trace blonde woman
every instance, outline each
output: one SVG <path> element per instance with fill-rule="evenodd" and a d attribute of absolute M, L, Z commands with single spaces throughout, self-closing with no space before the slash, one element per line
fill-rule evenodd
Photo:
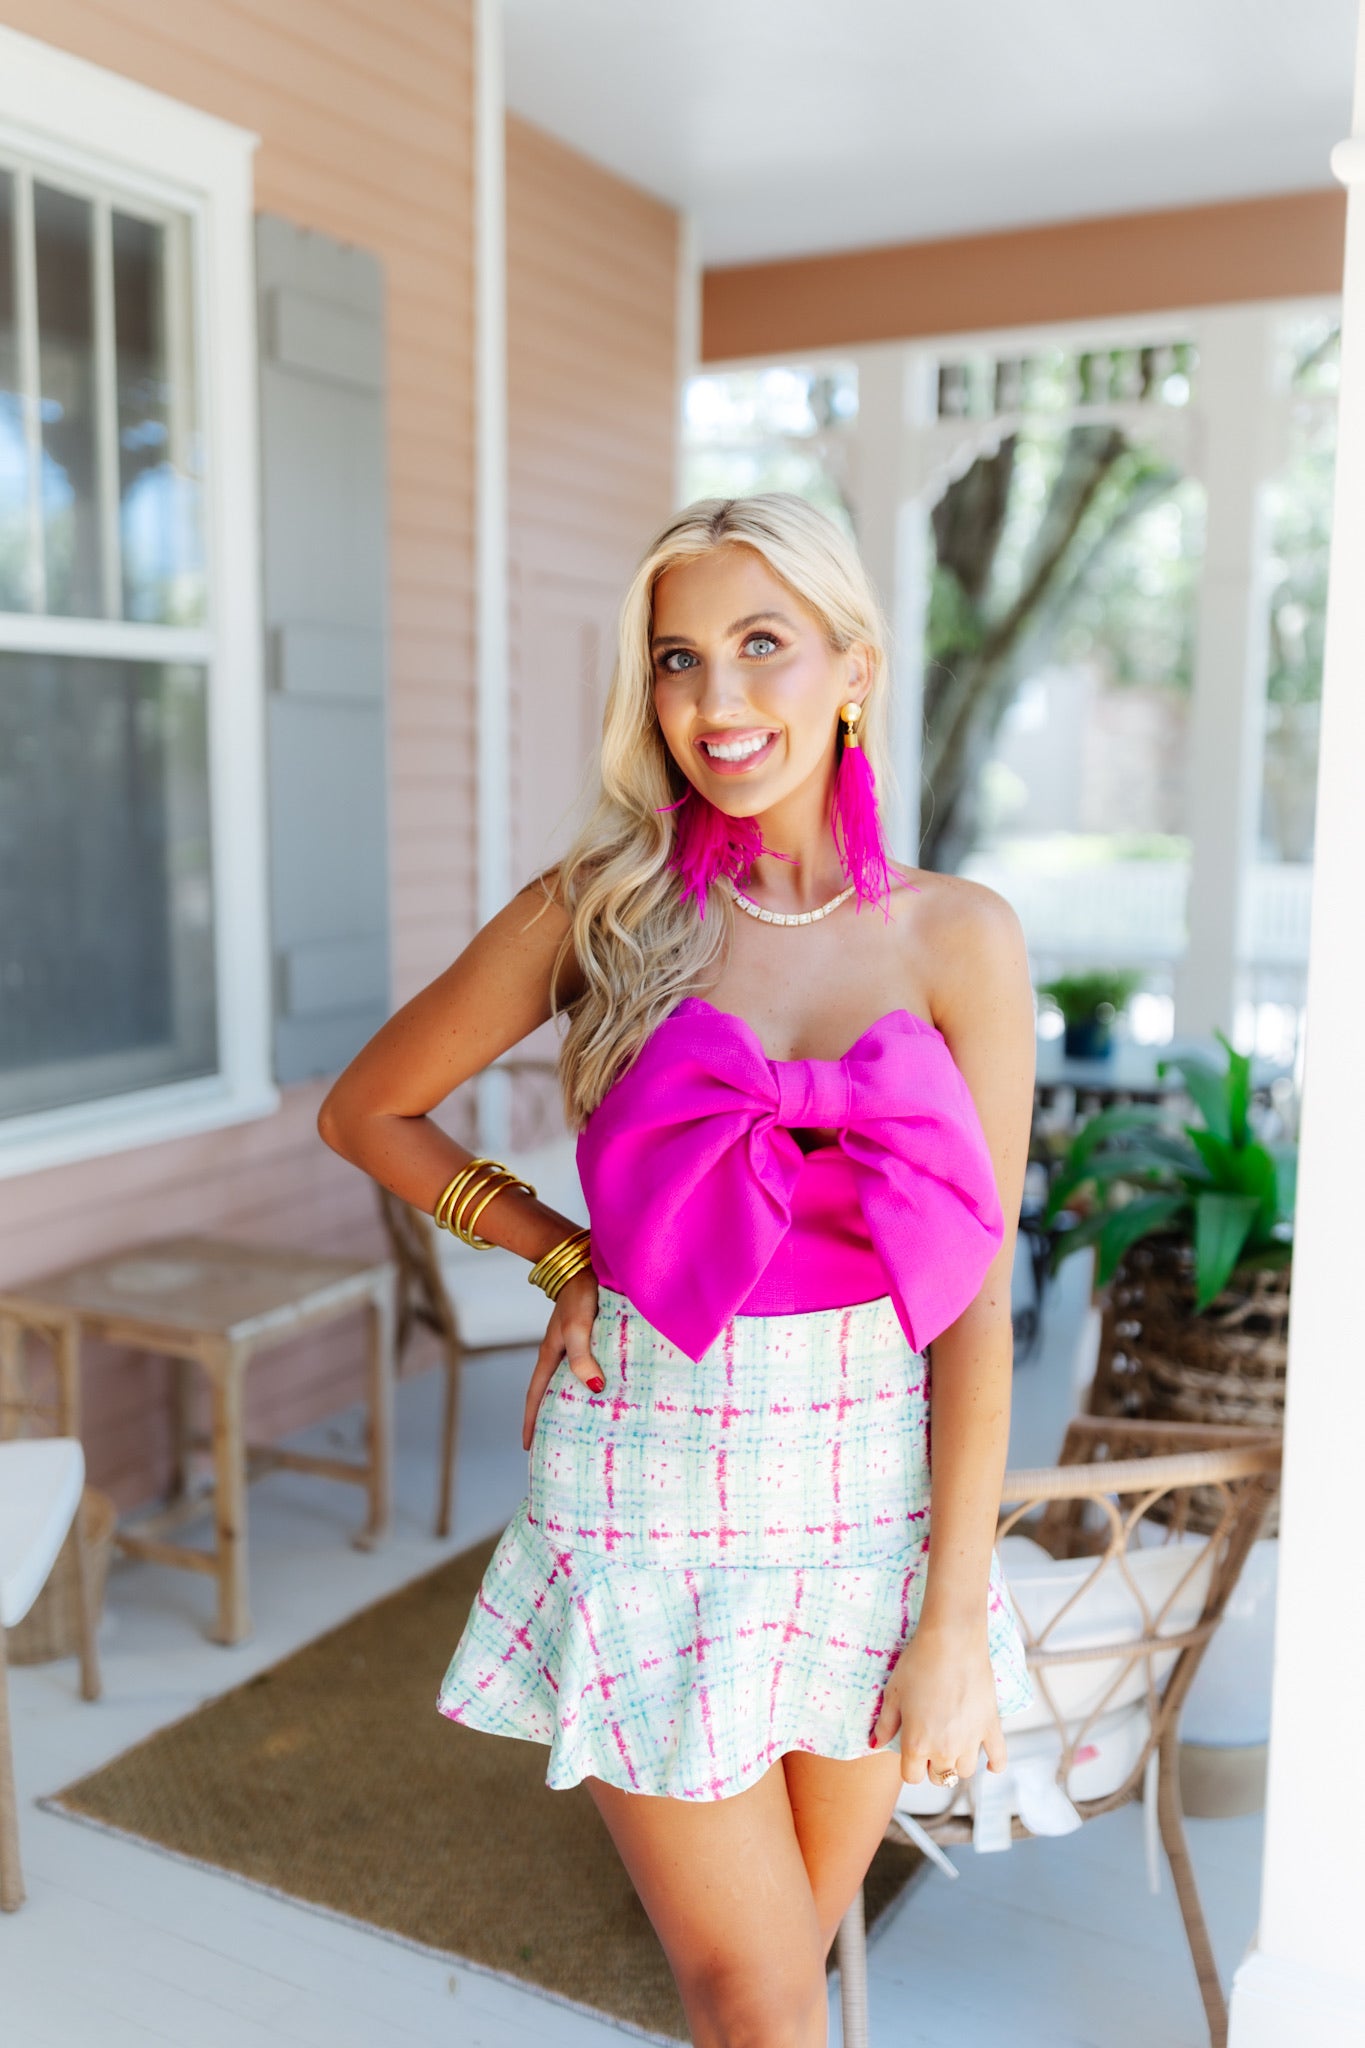
<path fill-rule="evenodd" d="M 439 1692 L 440 1711 L 464 1726 L 547 1743 L 549 1787 L 588 1786 L 669 1957 L 697 2044 L 826 2042 L 826 1959 L 906 1781 L 944 1783 L 1007 1763 L 1000 1721 L 1034 1693 L 994 1544 L 1011 1409 L 1011 1274 L 1033 1095 L 1034 1010 L 1024 942 L 1015 912 L 991 889 L 888 861 L 876 805 L 887 723 L 885 633 L 867 573 L 834 523 L 798 498 L 776 494 L 694 503 L 648 549 L 624 600 L 593 812 L 567 856 L 495 915 L 450 968 L 395 1015 L 336 1082 L 318 1118 L 328 1144 L 461 1235 L 523 1254 L 553 1303 L 526 1395 L 529 1489 L 499 1541 Z M 591 1227 L 577 1231 L 497 1161 L 477 1161 L 428 1120 L 443 1098 L 553 1015 L 565 1018 L 559 1066 Z"/>

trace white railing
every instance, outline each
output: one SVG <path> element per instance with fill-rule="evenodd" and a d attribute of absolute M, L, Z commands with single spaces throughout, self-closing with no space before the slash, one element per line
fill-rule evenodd
<path fill-rule="evenodd" d="M 1172 966 L 1184 953 L 1188 863 L 1180 859 L 1127 860 L 1087 863 L 1068 870 L 1034 868 L 998 854 L 982 853 L 969 857 L 960 871 L 1005 895 L 1019 914 L 1032 952 L 1076 966 Z M 1273 967 L 1281 990 L 1293 988 L 1307 963 L 1312 870 L 1308 865 L 1258 863 L 1251 874 L 1243 964 L 1255 976 Z"/>

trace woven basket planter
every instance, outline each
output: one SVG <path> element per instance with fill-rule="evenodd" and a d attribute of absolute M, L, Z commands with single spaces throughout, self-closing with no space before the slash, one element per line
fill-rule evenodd
<path fill-rule="evenodd" d="M 49 1578 L 23 1621 L 6 1634 L 7 1661 L 16 1666 L 42 1663 L 80 1654 L 79 1588 L 73 1531 L 66 1538 Z M 81 1510 L 87 1550 L 92 1602 L 92 1627 L 98 1628 L 111 1553 L 116 1519 L 115 1502 L 105 1493 L 88 1485 L 83 1492 Z"/>
<path fill-rule="evenodd" d="M 1196 1313 L 1193 1249 L 1187 1241 L 1158 1235 L 1140 1241 L 1123 1256 L 1103 1297 L 1099 1353 L 1088 1406 L 1091 1413 L 1279 1430 L 1283 1429 L 1291 1266 L 1258 1269 L 1235 1276 L 1204 1310 Z M 1190 1527 L 1207 1531 L 1216 1524 L 1216 1507 L 1192 1498 Z M 1278 1530 L 1278 1494 L 1259 1533 L 1272 1537 Z"/>

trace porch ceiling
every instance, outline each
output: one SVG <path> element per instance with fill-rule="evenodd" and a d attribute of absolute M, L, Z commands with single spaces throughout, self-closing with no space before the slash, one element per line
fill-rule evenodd
<path fill-rule="evenodd" d="M 971 0 L 691 0 L 683 7 L 638 0 L 505 0 L 507 97 L 511 108 L 612 170 L 695 215 L 703 261 L 722 264 L 1331 185 L 1327 152 L 1348 130 L 1357 0 L 1149 0 L 1137 10 L 1100 0 L 1033 0 L 1028 8 Z"/>

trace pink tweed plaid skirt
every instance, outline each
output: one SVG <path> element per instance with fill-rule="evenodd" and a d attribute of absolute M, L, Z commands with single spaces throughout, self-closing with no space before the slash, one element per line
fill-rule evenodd
<path fill-rule="evenodd" d="M 595 1396 L 561 1363 L 542 1398 L 530 1453 L 527 1493 L 497 1543 L 439 1691 L 438 1711 L 464 1726 L 548 1744 L 547 1786 L 565 1790 L 590 1774 L 629 1791 L 691 1799 L 720 1799 L 745 1789 L 789 1749 L 846 1759 L 868 1754 L 887 1679 L 919 1619 L 930 1531 L 930 1370 L 927 1356 L 910 1350 L 889 1296 L 841 1309 L 733 1318 L 698 1363 L 676 1348 L 620 1294 L 601 1288 L 592 1344 L 607 1386 Z M 1002 1718 L 1031 1704 L 1035 1695 L 999 1558 L 993 1551 L 984 1619 Z"/>

